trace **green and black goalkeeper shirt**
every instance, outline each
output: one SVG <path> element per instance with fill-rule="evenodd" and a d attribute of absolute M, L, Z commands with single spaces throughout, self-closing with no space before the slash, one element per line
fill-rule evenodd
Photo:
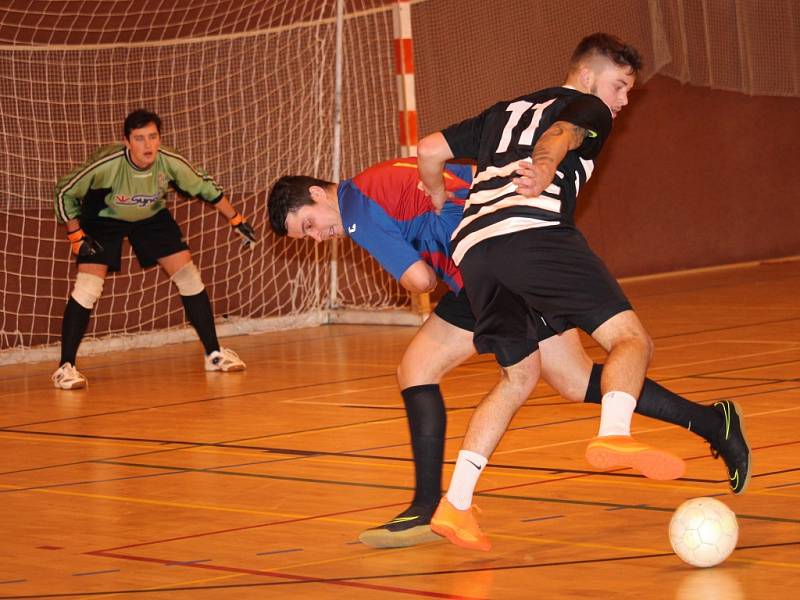
<path fill-rule="evenodd" d="M 55 211 L 58 222 L 63 223 L 70 219 L 104 217 L 133 222 L 149 218 L 165 208 L 167 194 L 170 188 L 187 197 L 196 197 L 213 204 L 223 197 L 223 190 L 206 172 L 191 165 L 189 161 L 171 149 L 161 146 L 153 163 L 148 169 L 141 169 L 133 164 L 124 145 L 117 143 L 100 148 L 85 162 L 60 179 L 55 186 Z"/>

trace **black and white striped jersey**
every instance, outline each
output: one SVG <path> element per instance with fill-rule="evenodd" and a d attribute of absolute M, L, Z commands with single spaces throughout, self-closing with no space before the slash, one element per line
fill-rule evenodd
<path fill-rule="evenodd" d="M 499 102 L 479 115 L 447 128 L 442 132 L 456 158 L 470 158 L 477 161 L 477 171 L 465 207 L 462 220 L 452 236 L 453 258 L 457 265 L 469 248 L 485 239 L 532 228 L 563 224 L 572 225 L 578 193 L 592 174 L 594 162 L 611 130 L 612 118 L 611 111 L 598 97 L 565 87 L 545 89 L 510 101 Z M 583 143 L 578 149 L 569 152 L 559 165 L 554 180 L 539 197 L 527 198 L 517 193 L 517 187 L 512 181 L 520 161 L 530 161 L 533 148 L 541 135 L 556 121 L 566 121 L 586 129 L 588 133 Z"/>

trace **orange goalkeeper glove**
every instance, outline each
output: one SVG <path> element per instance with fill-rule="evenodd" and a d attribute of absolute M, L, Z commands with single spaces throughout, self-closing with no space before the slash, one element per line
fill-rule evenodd
<path fill-rule="evenodd" d="M 230 225 L 243 239 L 243 244 L 245 247 L 252 248 L 256 242 L 255 230 L 245 221 L 243 216 L 237 212 L 230 220 Z"/>
<path fill-rule="evenodd" d="M 71 250 L 74 255 L 80 257 L 93 256 L 103 251 L 103 246 L 96 241 L 80 228 L 71 232 L 67 231 L 67 236 L 71 244 Z"/>

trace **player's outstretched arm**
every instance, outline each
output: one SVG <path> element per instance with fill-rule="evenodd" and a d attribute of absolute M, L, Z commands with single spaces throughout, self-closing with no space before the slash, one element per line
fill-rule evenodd
<path fill-rule="evenodd" d="M 521 162 L 517 173 L 521 176 L 514 179 L 513 183 L 517 185 L 519 193 L 527 197 L 535 197 L 540 195 L 552 182 L 558 166 L 569 151 L 580 147 L 586 135 L 586 129 L 565 121 L 557 121 L 548 128 L 539 139 L 533 149 L 531 162 L 525 161 Z"/>
<path fill-rule="evenodd" d="M 231 226 L 243 239 L 243 243 L 245 247 L 251 248 L 257 241 L 254 229 L 232 205 L 226 196 L 213 205 L 229 222 Z"/>
<path fill-rule="evenodd" d="M 424 190 L 429 196 L 436 212 L 439 213 L 447 200 L 447 195 L 443 173 L 446 161 L 455 158 L 447 141 L 440 131 L 427 136 L 420 141 L 417 149 L 418 159 L 417 163 L 420 179 Z"/>

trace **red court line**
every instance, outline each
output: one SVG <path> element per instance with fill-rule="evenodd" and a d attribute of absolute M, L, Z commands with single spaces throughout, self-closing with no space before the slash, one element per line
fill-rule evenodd
<path fill-rule="evenodd" d="M 302 582 L 326 584 L 388 592 L 402 593 L 408 595 L 455 600 L 491 600 L 483 597 L 465 596 L 438 592 L 419 590 L 394 586 L 387 586 L 347 580 L 329 580 L 312 577 L 268 571 L 202 563 L 183 564 L 182 566 L 207 570 L 275 578 Z M 102 551 L 95 551 L 86 553 L 90 555 L 160 564 L 173 564 L 177 561 L 156 558 L 131 555 Z"/>
<path fill-rule="evenodd" d="M 232 528 L 202 532 L 169 538 L 161 539 L 86 552 L 89 554 L 109 552 L 139 547 L 216 535 L 284 524 L 295 523 L 323 518 L 332 517 L 378 509 L 400 506 L 405 506 L 407 501 L 364 507 L 336 512 L 313 515 Z M 476 494 L 506 490 L 527 486 L 561 481 L 601 474 L 599 473 L 592 472 L 588 473 L 571 474 L 567 476 L 541 481 L 510 485 L 476 491 Z"/>
<path fill-rule="evenodd" d="M 126 549 L 202 537 L 265 527 L 276 525 L 294 523 L 322 518 L 332 517 L 372 510 L 407 505 L 406 501 L 387 504 L 365 507 L 343 511 L 314 515 L 233 528 L 204 532 L 121 546 L 98 550 L 86 554 L 92 554 L 98 552 L 109 552 Z M 571 473 L 562 477 L 557 477 L 550 479 L 477 490 L 476 495 L 514 489 L 523 487 L 553 483 L 605 474 L 609 474 L 627 470 L 627 466 L 616 469 L 600 472 Z M 751 449 L 753 451 L 798 444 L 799 440 L 756 447 Z M 706 454 L 699 456 L 688 457 L 683 460 L 689 461 L 707 458 L 711 456 Z M 721 479 L 719 483 L 724 483 Z"/>

